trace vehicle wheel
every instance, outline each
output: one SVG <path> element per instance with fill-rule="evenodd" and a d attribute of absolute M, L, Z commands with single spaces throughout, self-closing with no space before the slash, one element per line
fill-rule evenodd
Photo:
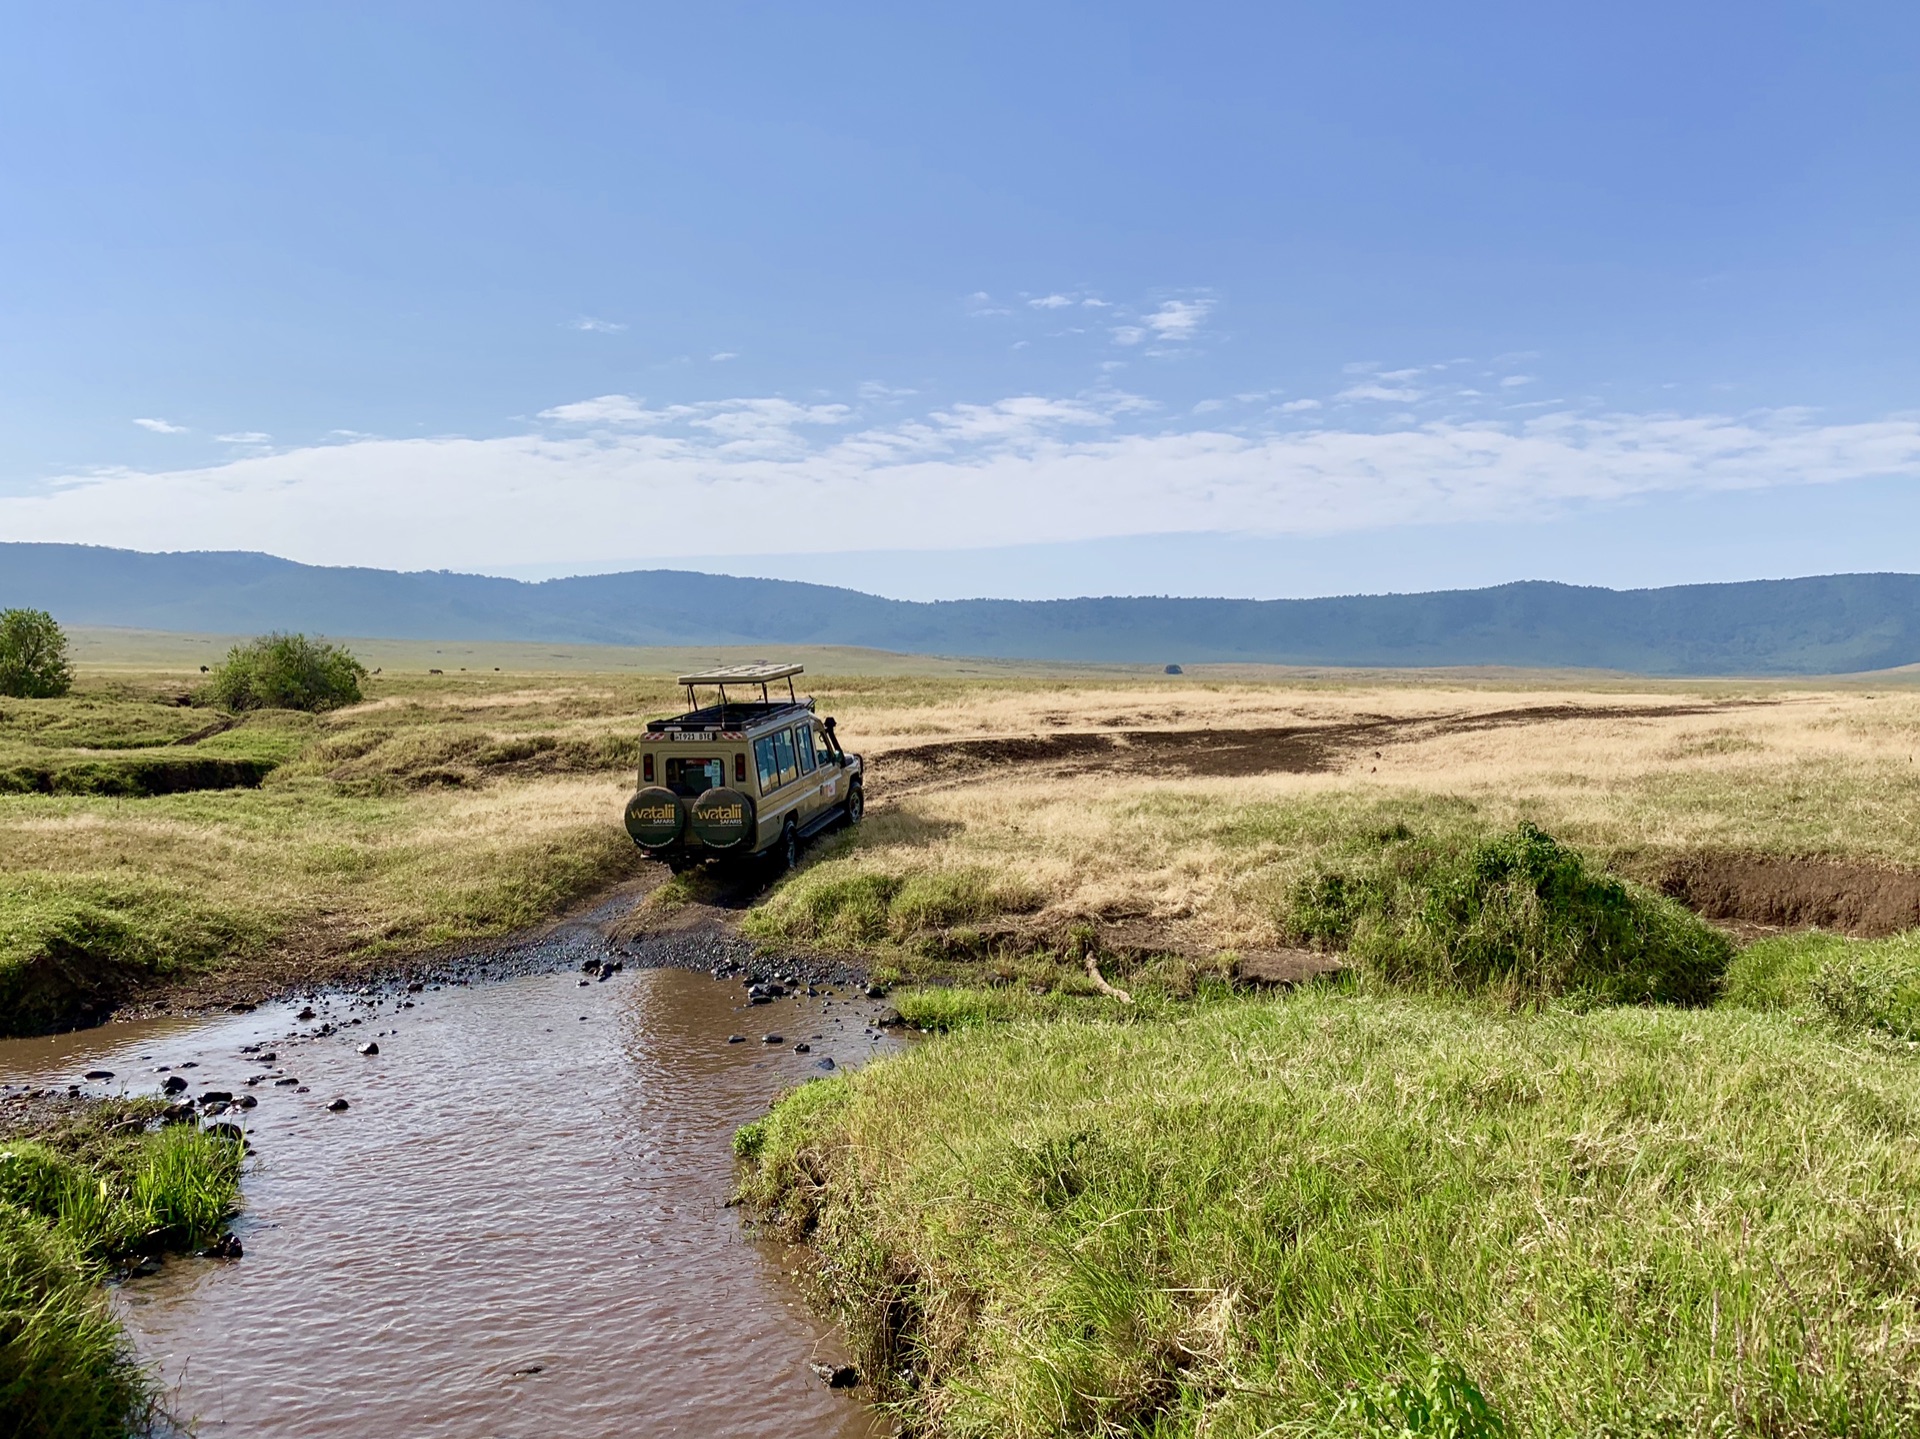
<path fill-rule="evenodd" d="M 851 825 L 859 825 L 864 815 L 864 804 L 863 785 L 856 780 L 850 786 L 845 808 L 847 822 Z"/>
<path fill-rule="evenodd" d="M 702 857 L 681 853 L 672 853 L 667 858 L 667 862 L 672 873 L 679 874 L 688 872 L 696 868 L 702 861 Z"/>
<path fill-rule="evenodd" d="M 798 867 L 800 843 L 796 824 L 790 819 L 785 826 L 777 853 L 779 867 L 784 871 L 790 872 Z"/>

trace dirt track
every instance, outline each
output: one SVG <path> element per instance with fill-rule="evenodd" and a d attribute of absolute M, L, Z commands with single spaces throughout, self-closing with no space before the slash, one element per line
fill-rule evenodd
<path fill-rule="evenodd" d="M 870 790 L 876 798 L 902 795 L 989 771 L 1044 766 L 1059 775 L 1103 772 L 1180 777 L 1240 777 L 1277 773 L 1316 773 L 1331 770 L 1356 752 L 1377 745 L 1569 720 L 1651 719 L 1717 713 L 1752 701 L 1724 705 L 1610 706 L 1549 705 L 1456 715 L 1412 717 L 1366 716 L 1340 724 L 1247 728 L 1162 729 L 945 740 L 891 750 L 875 756 Z"/>

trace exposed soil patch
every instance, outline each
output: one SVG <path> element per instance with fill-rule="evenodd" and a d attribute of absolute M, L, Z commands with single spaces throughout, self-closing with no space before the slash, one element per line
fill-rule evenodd
<path fill-rule="evenodd" d="M 875 755 L 869 789 L 894 796 L 993 770 L 1044 767 L 1059 775 L 1104 772 L 1186 777 L 1237 777 L 1276 773 L 1318 773 L 1335 768 L 1355 751 L 1382 744 L 1571 720 L 1657 719 L 1715 713 L 1768 701 L 1734 701 L 1721 704 L 1615 706 L 1547 705 L 1468 714 L 1416 717 L 1366 716 L 1342 724 L 1172 730 L 1124 730 L 1116 733 L 1064 732 L 1043 735 L 958 739 L 911 746 Z"/>
<path fill-rule="evenodd" d="M 1710 920 L 1771 929 L 1817 928 L 1862 937 L 1880 937 L 1920 925 L 1920 871 L 1831 859 L 1707 852 L 1671 858 L 1655 868 L 1651 881 L 1663 892 Z"/>

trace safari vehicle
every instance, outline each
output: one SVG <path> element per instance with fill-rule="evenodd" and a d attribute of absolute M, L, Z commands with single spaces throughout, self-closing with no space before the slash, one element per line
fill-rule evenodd
<path fill-rule="evenodd" d="M 803 666 L 766 664 L 723 667 L 678 677 L 687 692 L 688 712 L 647 724 L 637 791 L 627 803 L 624 823 L 639 848 L 680 870 L 708 859 L 772 855 L 785 869 L 795 866 L 801 841 L 840 820 L 858 824 L 864 812 L 862 759 L 841 749 L 832 718 L 817 718 L 813 699 L 796 695 L 793 684 Z M 717 690 L 718 703 L 700 706 L 697 690 Z M 728 690 L 759 691 L 758 701 L 731 699 Z M 769 688 L 784 679 L 789 695 L 782 701 Z"/>

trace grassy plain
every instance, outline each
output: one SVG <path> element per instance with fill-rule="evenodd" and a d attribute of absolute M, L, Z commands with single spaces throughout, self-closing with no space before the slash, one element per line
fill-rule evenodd
<path fill-rule="evenodd" d="M 821 705 L 870 764 L 868 823 L 825 838 L 741 920 L 761 943 L 855 952 L 891 979 L 953 981 L 896 995 L 909 1019 L 946 1035 L 856 1075 L 806 1086 L 742 1136 L 749 1196 L 767 1217 L 814 1241 L 824 1286 L 901 1412 L 936 1433 L 1365 1434 L 1899 1434 L 1920 1423 L 1920 1185 L 1912 1158 L 1920 1131 L 1920 955 L 1910 938 L 1788 933 L 1813 918 L 1882 936 L 1920 903 L 1920 694 L 1907 676 L 1789 685 L 1498 674 L 1380 675 L 974 665 L 836 653 L 807 656 Z M 282 986 L 516 928 L 643 870 L 618 824 L 645 719 L 675 708 L 674 669 L 740 654 L 604 654 L 579 647 L 367 647 L 369 700 L 324 716 L 258 714 L 182 745 L 219 716 L 175 704 L 204 663 L 121 634 L 99 641 L 70 700 L 3 703 L 0 763 L 79 777 L 0 797 L 0 1015 L 38 1025 L 63 1003 L 189 977 Z M 86 788 L 131 754 L 205 750 L 271 764 L 259 785 L 142 795 Z M 1229 988 L 1244 958 L 1305 947 L 1343 950 L 1358 974 L 1287 998 Z M 642 925 L 701 895 L 700 878 L 660 886 L 635 917 Z M 1743 950 L 1656 892 L 1716 905 Z M 1100 997 L 1086 955 L 1136 1002 Z"/>

